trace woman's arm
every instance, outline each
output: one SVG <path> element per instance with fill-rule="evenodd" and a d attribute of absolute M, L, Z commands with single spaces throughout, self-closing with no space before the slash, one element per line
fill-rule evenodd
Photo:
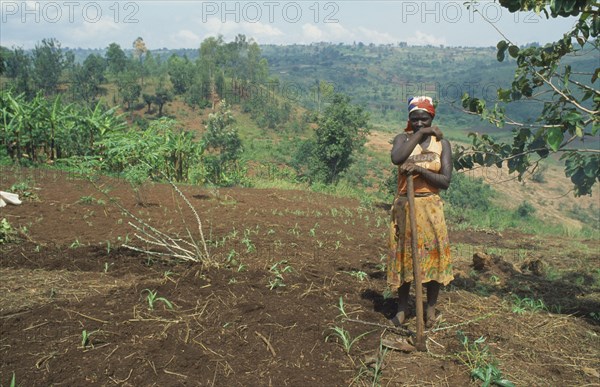
<path fill-rule="evenodd" d="M 424 134 L 419 131 L 410 135 L 405 133 L 402 133 L 396 136 L 393 142 L 393 145 L 391 153 L 391 160 L 394 165 L 399 165 L 405 162 L 408 158 L 418 143 L 419 144 L 422 140 Z"/>
<path fill-rule="evenodd" d="M 400 172 L 406 174 L 419 174 L 432 186 L 442 189 L 448 189 L 451 179 L 453 167 L 452 158 L 452 153 L 450 143 L 444 139 L 442 141 L 441 168 L 439 173 L 433 172 L 425 168 L 410 164 L 401 167 Z"/>
<path fill-rule="evenodd" d="M 437 126 L 432 126 L 417 131 L 411 134 L 403 133 L 396 136 L 393 142 L 393 147 L 391 153 L 391 160 L 393 164 L 400 165 L 406 161 L 418 143 L 419 144 L 425 136 L 434 135 L 440 140 L 443 138 L 443 134 Z"/>

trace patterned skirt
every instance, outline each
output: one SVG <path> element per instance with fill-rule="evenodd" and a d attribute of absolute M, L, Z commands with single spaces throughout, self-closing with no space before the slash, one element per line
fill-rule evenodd
<path fill-rule="evenodd" d="M 415 197 L 415 209 L 417 229 L 417 256 L 420 260 L 422 283 L 433 281 L 446 285 L 453 279 L 449 240 L 443 210 L 443 203 L 438 194 L 422 197 Z M 398 288 L 404 283 L 413 281 L 413 272 L 410 221 L 407 197 L 397 196 L 394 201 L 391 212 L 390 239 L 389 243 L 390 251 L 387 264 L 387 283 L 392 290 Z"/>

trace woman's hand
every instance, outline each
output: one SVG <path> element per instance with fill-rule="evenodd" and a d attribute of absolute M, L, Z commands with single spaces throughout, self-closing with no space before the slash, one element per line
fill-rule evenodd
<path fill-rule="evenodd" d="M 422 167 L 420 167 L 412 163 L 405 163 L 400 166 L 399 171 L 401 174 L 406 175 L 412 175 L 419 174 L 421 173 Z"/>
<path fill-rule="evenodd" d="M 424 135 L 432 135 L 436 136 L 437 139 L 440 140 L 443 138 L 443 134 L 441 130 L 436 126 L 429 126 L 431 127 L 423 128 L 418 131 Z"/>

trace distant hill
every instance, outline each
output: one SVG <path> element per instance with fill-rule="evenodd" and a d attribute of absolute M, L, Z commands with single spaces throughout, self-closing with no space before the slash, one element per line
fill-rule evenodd
<path fill-rule="evenodd" d="M 406 116 L 405 108 L 408 97 L 414 95 L 433 95 L 439 101 L 438 112 L 446 124 L 467 129 L 475 126 L 479 130 L 493 129 L 474 117 L 469 117 L 460 111 L 460 98 L 464 92 L 486 99 L 490 104 L 495 100 L 497 87 L 509 88 L 514 76 L 515 64 L 513 59 L 497 62 L 495 47 L 478 48 L 468 47 L 441 47 L 427 46 L 421 47 L 382 45 L 345 45 L 322 44 L 318 45 L 261 46 L 263 55 L 268 61 L 271 72 L 281 80 L 284 88 L 300 91 L 300 102 L 308 108 L 315 109 L 320 101 L 315 86 L 322 81 L 330 82 L 336 90 L 352 96 L 354 102 L 363 105 L 371 112 L 373 121 L 385 126 L 403 121 Z M 514 119 L 525 122 L 530 121 L 542 107 L 538 102 L 524 101 L 520 104 L 512 104 L 508 110 Z M 577 62 L 577 69 L 592 73 L 598 65 L 598 57 L 592 53 L 569 59 L 569 63 Z"/>

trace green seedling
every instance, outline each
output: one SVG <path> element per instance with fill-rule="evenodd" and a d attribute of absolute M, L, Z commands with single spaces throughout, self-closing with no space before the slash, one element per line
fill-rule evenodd
<path fill-rule="evenodd" d="M 104 273 L 107 273 L 110 267 L 114 265 L 114 263 L 110 263 L 106 262 L 104 264 Z"/>
<path fill-rule="evenodd" d="M 275 263 L 268 269 L 274 276 L 269 279 L 269 284 L 266 286 L 271 290 L 280 287 L 285 287 L 283 273 L 289 273 L 293 271 L 292 266 L 288 265 L 286 260 L 282 260 Z"/>
<path fill-rule="evenodd" d="M 141 293 L 147 292 L 148 309 L 150 310 L 154 310 L 154 307 L 155 303 L 159 301 L 164 303 L 168 309 L 173 309 L 173 305 L 170 301 L 163 297 L 157 297 L 157 291 L 153 291 L 149 289 L 144 289 Z"/>
<path fill-rule="evenodd" d="M 362 365 L 361 366 L 358 374 L 354 381 L 357 382 L 365 376 L 370 376 L 371 381 L 370 382 L 371 387 L 376 387 L 381 386 L 381 379 L 383 372 L 383 367 L 386 356 L 388 352 L 388 348 L 384 347 L 381 340 L 380 341 L 379 348 L 375 362 L 368 366 L 361 360 Z"/>
<path fill-rule="evenodd" d="M 357 278 L 361 282 L 368 278 L 368 274 L 366 272 L 362 271 L 352 271 L 348 272 L 344 272 L 346 273 L 353 277 Z"/>
<path fill-rule="evenodd" d="M 0 222 L 0 244 L 8 243 L 9 242 L 13 241 L 16 234 L 16 232 L 6 218 L 2 218 Z"/>
<path fill-rule="evenodd" d="M 372 333 L 373 331 L 366 332 L 359 335 L 353 339 L 351 337 L 349 332 L 342 327 L 335 326 L 335 327 L 328 328 L 334 332 L 325 338 L 326 343 L 331 336 L 336 337 L 348 355 L 353 345 L 360 339 L 368 334 Z"/>
<path fill-rule="evenodd" d="M 92 346 L 93 348 L 93 345 L 90 339 L 90 337 L 94 332 L 89 332 L 88 334 L 87 330 L 83 330 L 81 336 L 82 340 L 81 341 L 81 348 L 85 349 L 88 346 Z"/>
<path fill-rule="evenodd" d="M 498 367 L 498 362 L 489 351 L 489 347 L 483 343 L 487 340 L 482 336 L 471 342 L 464 332 L 457 330 L 457 336 L 463 347 L 463 351 L 457 354 L 458 359 L 470 369 L 472 379 L 478 379 L 483 382 L 482 386 L 489 386 L 493 384 L 502 387 L 515 387 L 511 381 L 502 378 L 502 374 Z"/>
<path fill-rule="evenodd" d="M 548 309 L 544 302 L 540 299 L 536 300 L 528 297 L 523 298 L 519 298 L 517 295 L 513 295 L 513 299 L 512 312 L 519 315 L 523 314 L 527 311 L 535 312 L 544 311 L 548 311 Z"/>
<path fill-rule="evenodd" d="M 256 251 L 255 245 L 252 243 L 248 236 L 245 236 L 242 240 L 241 242 L 246 246 L 248 254 Z"/>
<path fill-rule="evenodd" d="M 319 223 L 315 223 L 315 224 L 309 231 L 309 235 L 314 238 L 316 235 L 316 230 L 319 225 Z"/>
<path fill-rule="evenodd" d="M 279 275 L 281 274 L 276 274 L 274 277 L 269 279 L 269 284 L 266 286 L 271 290 L 272 290 L 279 287 L 284 287 L 286 286 L 284 282 L 283 276 Z"/>
<path fill-rule="evenodd" d="M 92 204 L 95 202 L 95 198 L 92 196 L 83 196 L 79 199 L 79 203 L 86 204 Z"/>
<path fill-rule="evenodd" d="M 77 238 L 75 241 L 71 243 L 70 248 L 73 249 L 77 248 L 82 246 L 82 244 Z"/>
<path fill-rule="evenodd" d="M 288 230 L 288 234 L 289 233 L 297 237 L 300 235 L 300 231 L 299 227 L 297 223 L 295 223 L 294 227 Z"/>
<path fill-rule="evenodd" d="M 385 300 L 392 299 L 394 296 L 394 292 L 388 287 L 384 290 L 382 295 Z"/>
<path fill-rule="evenodd" d="M 387 270 L 387 261 L 388 255 L 386 254 L 381 254 L 380 257 L 380 263 L 376 265 L 377 270 L 386 272 L 385 271 Z"/>
<path fill-rule="evenodd" d="M 346 312 L 345 311 L 343 297 L 340 297 L 338 307 L 337 307 L 340 312 L 340 314 L 336 317 L 344 316 L 342 317 L 348 318 L 348 316 Z"/>

